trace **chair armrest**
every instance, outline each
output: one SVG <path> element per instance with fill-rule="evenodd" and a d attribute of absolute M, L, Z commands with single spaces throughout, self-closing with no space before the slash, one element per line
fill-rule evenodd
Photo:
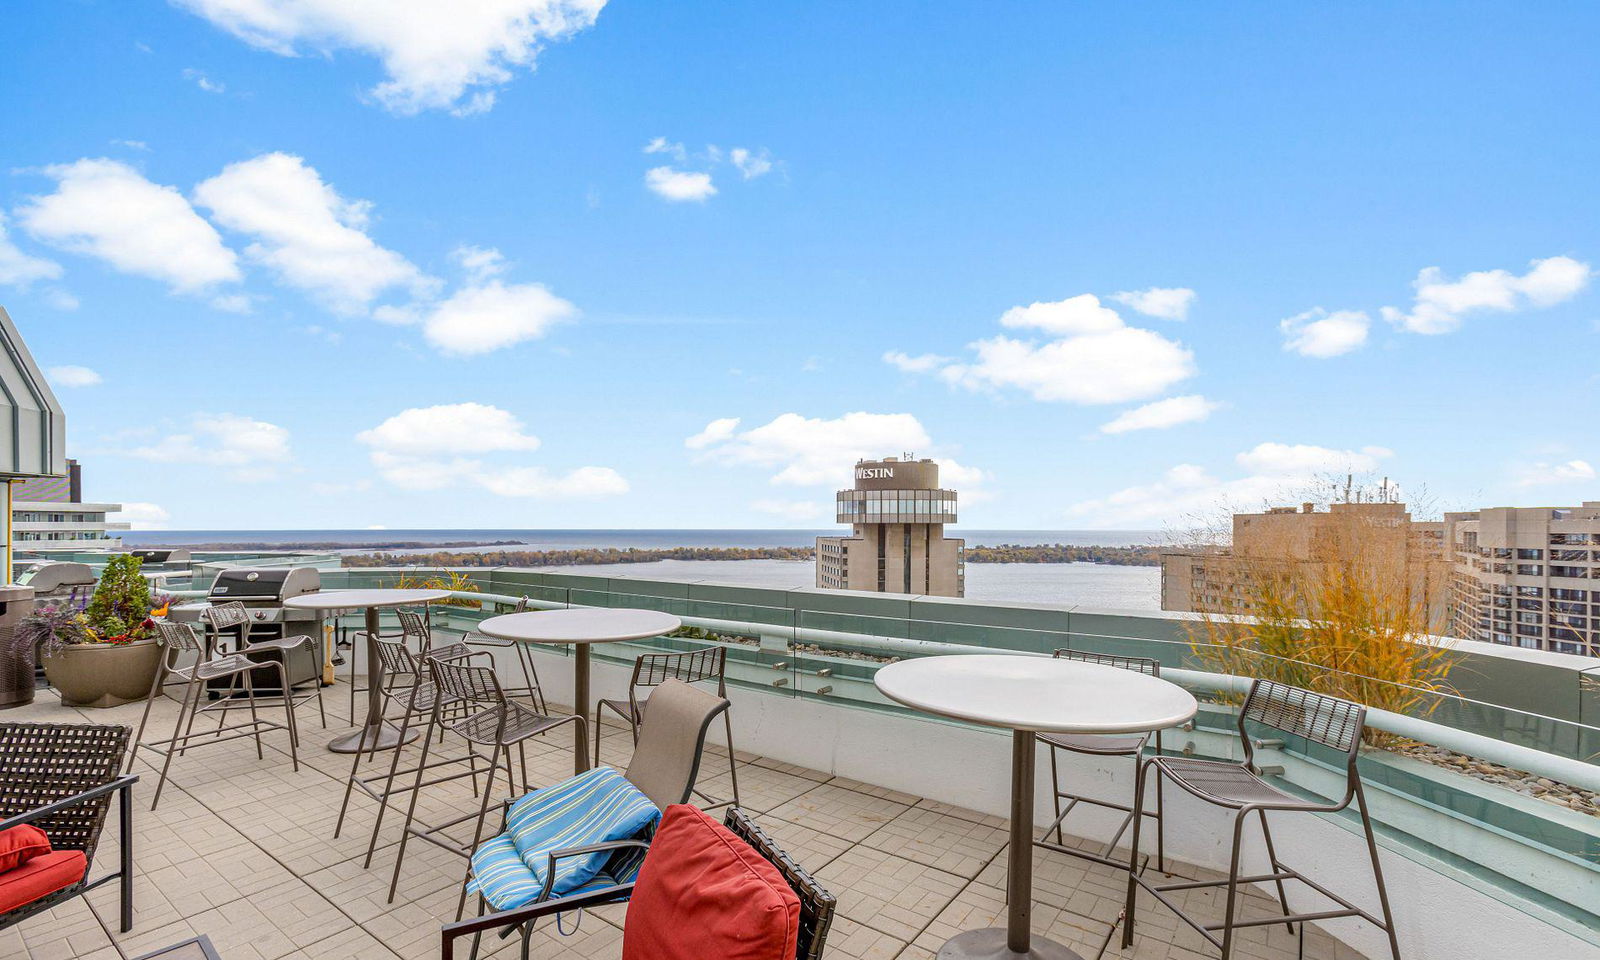
<path fill-rule="evenodd" d="M 127 775 L 80 793 L 12 817 L 0 822 L 0 831 L 45 818 L 75 804 L 91 800 L 115 791 L 128 789 L 140 779 L 137 775 Z"/>
<path fill-rule="evenodd" d="M 515 646 L 517 642 L 515 641 L 489 637 L 482 634 L 468 634 L 463 637 L 462 642 L 470 646 L 505 648 Z"/>
<path fill-rule="evenodd" d="M 543 903 L 549 898 L 557 863 L 559 859 L 630 848 L 637 848 L 649 851 L 649 842 L 641 840 L 630 839 L 626 840 L 612 841 L 550 851 L 547 856 L 547 873 L 544 885 L 535 903 Z"/>
<path fill-rule="evenodd" d="M 497 912 L 473 919 L 447 924 L 441 929 L 441 960 L 453 960 L 454 941 L 461 937 L 507 927 L 519 926 L 546 916 L 571 910 L 592 907 L 627 900 L 635 885 L 627 883 L 552 900 L 548 900 L 505 911 Z"/>

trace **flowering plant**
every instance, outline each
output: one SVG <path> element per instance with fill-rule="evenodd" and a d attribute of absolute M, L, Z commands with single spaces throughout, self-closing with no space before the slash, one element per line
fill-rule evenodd
<path fill-rule="evenodd" d="M 30 653 L 37 648 L 43 656 L 51 656 L 71 644 L 89 642 L 84 598 L 74 589 L 67 599 L 53 604 L 45 604 L 36 608 L 32 614 L 20 620 L 13 633 L 12 646 L 17 653 Z"/>
<path fill-rule="evenodd" d="M 164 615 L 173 598 L 166 594 L 152 594 L 149 584 L 140 573 L 141 560 L 124 555 L 112 558 L 101 575 L 92 598 L 86 602 L 79 591 L 74 590 L 66 600 L 42 604 L 30 615 L 20 620 L 13 634 L 13 648 L 20 652 L 38 648 L 43 656 L 51 656 L 72 644 L 126 645 L 149 637 L 154 629 L 156 617 Z"/>

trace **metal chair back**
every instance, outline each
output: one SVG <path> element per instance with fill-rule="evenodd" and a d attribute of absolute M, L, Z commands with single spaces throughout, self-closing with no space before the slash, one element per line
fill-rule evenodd
<path fill-rule="evenodd" d="M 724 822 L 727 828 L 746 842 L 760 855 L 775 866 L 799 899 L 802 908 L 797 940 L 797 960 L 818 960 L 821 956 L 837 903 L 836 897 L 816 882 L 806 870 L 791 859 L 762 828 L 740 809 L 735 807 L 727 811 Z"/>
<path fill-rule="evenodd" d="M 502 707 L 506 706 L 506 698 L 494 670 L 489 667 L 472 665 L 464 662 L 429 658 L 425 662 L 436 687 L 444 697 L 477 703 L 490 704 Z"/>
<path fill-rule="evenodd" d="M 513 613 L 519 613 L 528 612 L 531 607 L 530 598 L 524 596 L 517 600 L 514 606 Z"/>
<path fill-rule="evenodd" d="M 402 629 L 403 636 L 408 640 L 414 639 L 418 641 L 416 648 L 420 651 L 427 650 L 431 642 L 431 629 L 425 617 L 413 611 L 402 610 L 397 612 L 398 621 Z"/>
<path fill-rule="evenodd" d="M 1130 670 L 1159 678 L 1161 665 L 1159 660 L 1152 658 L 1116 655 L 1066 649 L 1056 649 L 1052 655 L 1056 658 L 1098 664 Z"/>
<path fill-rule="evenodd" d="M 224 630 L 242 626 L 248 628 L 250 617 L 247 609 L 241 601 L 232 601 L 224 603 L 211 605 L 201 612 L 212 632 L 219 633 Z"/>
<path fill-rule="evenodd" d="M 624 776 L 659 807 L 687 802 L 696 781 L 709 725 L 720 714 L 730 708 L 728 700 L 670 677 L 659 685 L 649 700 L 648 719 L 641 725 L 639 740 Z"/>
<path fill-rule="evenodd" d="M 406 644 L 404 638 L 397 639 L 374 637 L 374 641 L 385 676 L 408 675 L 415 675 L 420 672 L 415 658 Z"/>
<path fill-rule="evenodd" d="M 1253 682 L 1239 715 L 1238 724 L 1247 765 L 1253 765 L 1253 742 L 1246 729 L 1247 722 L 1254 722 L 1344 753 L 1353 776 L 1364 729 L 1365 707 L 1356 703 L 1273 681 L 1259 679 Z"/>
<path fill-rule="evenodd" d="M 156 623 L 156 638 L 158 643 L 179 654 L 190 653 L 202 654 L 202 645 L 192 625 L 185 623 L 176 623 L 158 619 Z"/>

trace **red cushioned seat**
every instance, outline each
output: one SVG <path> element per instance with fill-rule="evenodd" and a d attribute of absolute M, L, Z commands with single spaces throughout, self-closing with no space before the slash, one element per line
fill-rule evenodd
<path fill-rule="evenodd" d="M 777 869 L 736 835 L 692 805 L 669 805 L 644 861 L 627 910 L 622 960 L 795 960 L 801 903 Z"/>
<path fill-rule="evenodd" d="M 88 863 L 83 852 L 75 850 L 64 850 L 44 854 L 31 859 L 15 869 L 0 874 L 0 914 L 11 911 L 84 880 Z"/>

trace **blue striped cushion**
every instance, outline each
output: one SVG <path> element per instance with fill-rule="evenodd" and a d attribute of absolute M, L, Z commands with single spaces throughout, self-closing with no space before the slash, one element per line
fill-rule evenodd
<path fill-rule="evenodd" d="M 533 901 L 543 889 L 550 851 L 643 836 L 660 818 L 660 810 L 617 771 L 603 766 L 526 795 L 511 805 L 505 832 L 481 844 L 472 857 L 472 878 L 467 889 L 481 893 L 497 910 L 511 909 Z M 640 856 L 619 856 L 608 874 L 601 871 L 615 854 L 603 852 L 558 860 L 551 896 L 558 897 L 592 886 L 597 877 L 606 876 L 613 882 L 628 882 L 637 873 Z"/>

